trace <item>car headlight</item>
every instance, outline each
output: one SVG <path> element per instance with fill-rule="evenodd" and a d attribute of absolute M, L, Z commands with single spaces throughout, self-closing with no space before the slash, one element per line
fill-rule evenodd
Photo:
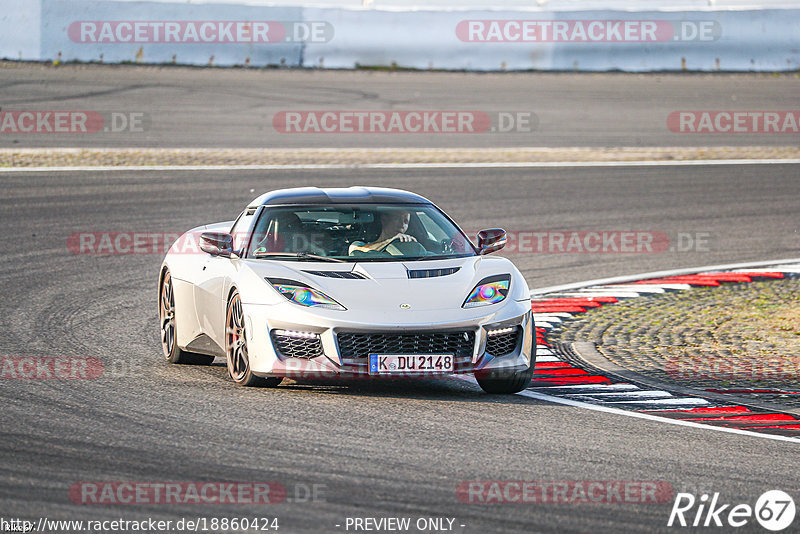
<path fill-rule="evenodd" d="M 346 310 L 346 308 L 324 293 L 309 286 L 301 282 L 285 279 L 273 279 L 267 278 L 266 280 L 281 294 L 289 300 L 297 304 L 305 306 L 339 310 Z"/>
<path fill-rule="evenodd" d="M 496 275 L 484 279 L 479 282 L 471 292 L 461 307 L 468 308 L 492 304 L 500 302 L 506 298 L 508 294 L 510 286 L 510 275 Z"/>

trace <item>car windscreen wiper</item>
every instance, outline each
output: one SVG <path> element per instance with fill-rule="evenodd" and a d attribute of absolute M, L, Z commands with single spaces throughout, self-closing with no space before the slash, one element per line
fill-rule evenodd
<path fill-rule="evenodd" d="M 267 257 L 274 258 L 284 257 L 285 258 L 292 258 L 304 261 L 322 261 L 343 263 L 346 261 L 344 260 L 336 258 L 317 255 L 304 252 L 293 253 L 289 252 L 257 252 L 253 255 L 257 258 Z"/>

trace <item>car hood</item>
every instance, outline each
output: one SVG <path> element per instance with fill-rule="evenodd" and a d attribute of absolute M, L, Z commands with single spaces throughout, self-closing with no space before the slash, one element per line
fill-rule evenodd
<path fill-rule="evenodd" d="M 520 300 L 529 298 L 529 291 L 524 279 L 510 261 L 501 257 L 478 256 L 474 257 L 419 261 L 411 261 L 335 263 L 255 260 L 246 262 L 253 273 L 262 278 L 279 278 L 296 280 L 322 291 L 349 310 L 373 310 L 378 321 L 384 311 L 395 317 L 397 310 L 409 310 L 419 312 L 460 309 L 472 289 L 484 278 L 495 275 L 508 274 L 512 277 L 509 299 Z"/>

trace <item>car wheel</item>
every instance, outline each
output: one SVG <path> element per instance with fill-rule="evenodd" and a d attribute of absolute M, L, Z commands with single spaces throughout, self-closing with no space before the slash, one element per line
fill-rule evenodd
<path fill-rule="evenodd" d="M 215 356 L 194 353 L 185 351 L 179 348 L 177 344 L 174 291 L 170 273 L 166 270 L 162 281 L 159 299 L 159 313 L 162 347 L 165 358 L 169 363 L 188 364 L 207 365 L 213 362 Z"/>
<path fill-rule="evenodd" d="M 282 377 L 260 377 L 253 374 L 249 362 L 249 357 L 245 335 L 244 318 L 241 300 L 237 292 L 234 292 L 228 303 L 226 317 L 226 346 L 227 364 L 229 375 L 237 385 L 246 386 L 254 386 L 275 387 L 282 381 Z"/>
<path fill-rule="evenodd" d="M 517 393 L 527 388 L 534 374 L 534 363 L 528 369 L 512 373 L 487 373 L 483 374 L 479 373 L 475 374 L 477 382 L 486 393 L 495 394 L 510 394 Z"/>

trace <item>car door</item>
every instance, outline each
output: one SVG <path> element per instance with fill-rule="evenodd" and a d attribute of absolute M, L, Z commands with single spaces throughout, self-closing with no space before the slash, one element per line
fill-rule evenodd
<path fill-rule="evenodd" d="M 239 259 L 207 254 L 202 263 L 196 277 L 195 294 L 195 303 L 199 323 L 204 332 L 211 337 L 213 341 L 224 349 L 224 343 L 227 297 L 231 286 L 231 282 L 238 268 Z M 241 253 L 246 242 L 256 212 L 256 208 L 248 208 L 236 219 L 230 233 L 234 236 L 233 250 Z"/>

